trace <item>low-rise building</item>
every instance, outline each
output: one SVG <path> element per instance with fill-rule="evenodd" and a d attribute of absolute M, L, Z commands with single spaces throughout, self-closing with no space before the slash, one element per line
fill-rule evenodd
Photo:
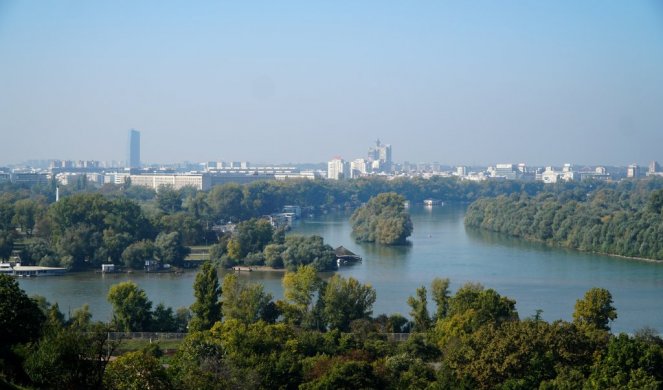
<path fill-rule="evenodd" d="M 177 190 L 189 186 L 193 187 L 199 190 L 209 190 L 212 186 L 212 182 L 210 174 L 193 173 L 191 174 L 150 174 L 130 175 L 129 177 L 132 185 L 145 186 L 157 190 L 163 186 L 168 186 Z"/>

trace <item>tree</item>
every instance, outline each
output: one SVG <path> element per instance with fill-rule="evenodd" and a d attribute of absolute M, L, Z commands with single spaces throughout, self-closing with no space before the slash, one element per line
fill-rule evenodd
<path fill-rule="evenodd" d="M 376 299 L 376 291 L 368 284 L 365 285 L 353 278 L 345 279 L 338 275 L 334 275 L 328 282 L 324 292 L 324 315 L 330 329 L 338 329 L 342 331 L 348 331 L 350 327 L 350 323 L 355 320 L 367 318 L 372 314 L 372 307 Z"/>
<path fill-rule="evenodd" d="M 386 245 L 401 245 L 406 243 L 406 239 L 412 234 L 412 221 L 404 206 L 405 201 L 404 197 L 395 193 L 382 193 L 370 199 L 368 203 L 356 210 L 353 214 L 351 220 L 353 230 L 352 233 L 356 240 L 362 242 L 375 242 Z"/>
<path fill-rule="evenodd" d="M 292 310 L 288 310 L 285 314 L 293 318 L 285 318 L 297 325 L 302 324 L 311 313 L 313 308 L 313 298 L 320 285 L 320 280 L 315 269 L 312 265 L 307 265 L 298 267 L 297 272 L 286 272 L 282 282 L 284 289 L 284 296 L 287 303 Z"/>
<path fill-rule="evenodd" d="M 585 293 L 584 298 L 576 301 L 575 308 L 573 315 L 573 321 L 580 326 L 587 326 L 591 328 L 602 330 L 609 330 L 609 322 L 617 318 L 617 314 L 616 310 L 612 305 L 613 302 L 611 294 L 607 289 L 599 288 L 592 288 Z"/>
<path fill-rule="evenodd" d="M 23 343 L 35 340 L 39 337 L 42 325 L 45 320 L 45 316 L 40 309 L 35 301 L 29 298 L 19 286 L 17 281 L 9 275 L 0 274 L 0 356 L 4 355 L 6 348 L 19 343 Z"/>
<path fill-rule="evenodd" d="M 449 306 L 450 295 L 449 288 L 450 282 L 448 278 L 443 279 L 439 278 L 434 278 L 431 284 L 431 291 L 432 297 L 435 302 L 437 306 L 437 310 L 434 318 L 437 320 L 444 318 L 447 314 Z"/>
<path fill-rule="evenodd" d="M 92 226 L 81 224 L 66 230 L 60 237 L 57 245 L 57 249 L 61 257 L 70 256 L 72 261 L 69 268 L 79 269 L 85 267 L 88 262 L 95 257 L 96 250 L 101 246 L 103 238 L 101 232 L 95 230 Z"/>
<path fill-rule="evenodd" d="M 414 323 L 413 330 L 416 332 L 426 332 L 430 327 L 431 321 L 427 306 L 427 292 L 425 287 L 422 286 L 416 290 L 417 298 L 410 296 L 407 302 L 412 309 L 410 313 Z"/>
<path fill-rule="evenodd" d="M 241 186 L 235 183 L 228 183 L 230 184 L 221 185 L 213 187 L 209 192 L 207 196 L 207 202 L 210 207 L 213 218 L 218 222 L 237 221 L 242 219 L 246 213 L 243 204 L 243 192 Z"/>
<path fill-rule="evenodd" d="M 170 233 L 160 233 L 155 240 L 155 252 L 160 261 L 165 264 L 182 265 L 185 257 L 190 253 L 190 249 L 182 244 L 181 235 L 177 232 L 172 232 Z"/>
<path fill-rule="evenodd" d="M 54 252 L 51 247 L 49 243 L 45 240 L 40 238 L 32 238 L 25 243 L 20 255 L 22 265 L 30 265 L 39 264 L 42 259 L 48 256 L 54 256 Z"/>
<path fill-rule="evenodd" d="M 166 185 L 161 185 L 158 190 L 156 196 L 157 205 L 163 212 L 171 214 L 180 211 L 182 207 L 182 198 L 179 192 L 171 187 Z"/>
<path fill-rule="evenodd" d="M 63 389 L 88 389 L 99 388 L 105 367 L 110 357 L 107 352 L 111 347 L 106 340 L 106 332 L 93 331 L 84 333 L 75 328 L 59 327 L 50 329 L 39 342 L 30 346 L 28 355 L 24 366 L 27 374 L 33 382 L 41 387 Z"/>
<path fill-rule="evenodd" d="M 14 247 L 14 232 L 10 231 L 0 230 L 0 259 L 6 260 L 10 257 Z"/>
<path fill-rule="evenodd" d="M 141 289 L 133 282 L 127 281 L 111 286 L 107 298 L 113 307 L 113 321 L 119 330 L 126 332 L 136 332 L 148 330 L 150 328 L 152 303 L 147 297 L 145 291 Z"/>
<path fill-rule="evenodd" d="M 466 314 L 470 320 L 472 329 L 476 329 L 485 324 L 491 323 L 497 325 L 507 321 L 518 320 L 518 315 L 515 306 L 515 301 L 506 297 L 503 297 L 492 289 L 485 289 L 482 285 L 478 284 L 467 283 L 458 290 L 454 296 L 450 299 L 448 316 L 461 315 Z"/>
<path fill-rule="evenodd" d="M 311 236 L 305 236 L 291 235 L 285 238 L 285 250 L 281 253 L 281 257 L 286 268 L 292 270 L 296 270 L 298 266 L 310 264 L 318 271 L 330 270 L 336 268 L 335 255 L 332 247 L 324 243 L 323 238 L 315 235 Z"/>
<path fill-rule="evenodd" d="M 14 205 L 14 216 L 12 220 L 13 224 L 29 235 L 31 235 L 37 219 L 39 218 L 44 211 L 44 208 L 42 204 L 32 199 L 20 199 Z"/>
<path fill-rule="evenodd" d="M 335 363 L 327 373 L 311 382 L 303 384 L 299 389 L 308 390 L 322 390 L 345 389 L 372 389 L 383 388 L 384 386 L 374 372 L 372 367 L 369 363 L 361 361 L 340 361 Z"/>
<path fill-rule="evenodd" d="M 231 242 L 235 242 L 237 247 L 228 248 L 228 255 L 236 259 L 243 259 L 250 253 L 255 253 L 262 252 L 266 246 L 271 242 L 274 230 L 269 221 L 262 219 L 253 219 L 239 223 L 235 228 Z"/>
<path fill-rule="evenodd" d="M 91 320 L 92 318 L 92 314 L 89 309 L 89 305 L 84 304 L 81 308 L 74 310 L 73 314 L 69 317 L 68 323 L 71 328 L 81 331 L 86 331 L 90 328 L 92 324 Z"/>
<path fill-rule="evenodd" d="M 151 324 L 151 331 L 158 332 L 177 332 L 178 325 L 172 307 L 166 307 L 163 303 L 159 303 L 155 308 L 152 314 Z"/>
<path fill-rule="evenodd" d="M 153 243 L 148 240 L 141 240 L 143 241 L 136 242 L 128 246 L 122 253 L 122 259 L 126 267 L 134 269 L 140 269 L 144 268 L 146 260 L 154 260 L 156 249 Z"/>
<path fill-rule="evenodd" d="M 263 251 L 264 255 L 265 265 L 270 267 L 279 269 L 284 267 L 284 264 L 282 255 L 286 248 L 284 244 L 268 244 Z"/>
<path fill-rule="evenodd" d="M 191 307 L 193 316 L 189 324 L 190 331 L 195 331 L 208 330 L 218 321 L 222 318 L 220 298 L 222 290 L 219 284 L 217 271 L 212 262 L 205 262 L 201 267 L 199 272 L 197 273 L 193 288 L 196 300 Z"/>
<path fill-rule="evenodd" d="M 233 274 L 227 274 L 224 278 L 222 287 L 224 292 L 222 304 L 223 317 L 227 320 L 235 319 L 248 325 L 262 319 L 267 322 L 273 322 L 278 315 L 271 300 L 271 294 L 265 293 L 262 285 L 257 283 L 243 283 L 239 281 L 237 275 Z"/>
<path fill-rule="evenodd" d="M 173 388 L 166 371 L 157 358 L 141 351 L 125 353 L 124 354 L 108 364 L 104 376 L 103 381 L 106 388 L 113 389 L 145 389 L 158 390 L 163 389 L 165 390 Z"/>

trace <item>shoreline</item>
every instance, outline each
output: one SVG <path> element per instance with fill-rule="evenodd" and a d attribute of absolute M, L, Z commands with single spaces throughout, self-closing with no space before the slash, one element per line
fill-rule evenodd
<path fill-rule="evenodd" d="M 630 256 L 594 251 L 583 250 L 576 248 L 564 246 L 560 244 L 536 239 L 532 239 L 507 233 L 469 225 L 465 225 L 466 227 L 500 235 L 513 239 L 521 240 L 525 242 L 541 244 L 551 248 L 563 249 L 579 253 L 592 254 L 610 257 L 615 257 L 627 260 L 646 262 L 650 263 L 663 264 L 663 259 L 656 259 L 634 256 Z"/>

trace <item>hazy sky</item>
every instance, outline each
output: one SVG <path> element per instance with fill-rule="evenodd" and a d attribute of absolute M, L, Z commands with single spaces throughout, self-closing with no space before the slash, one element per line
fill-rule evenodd
<path fill-rule="evenodd" d="M 663 158 L 663 1 L 300 1 L 167 2 L 163 1 L 0 1 L 0 164 L 45 158 L 125 160 L 128 128 L 142 131 L 142 160 L 152 162 L 223 160 L 261 162 L 321 162 L 338 155 L 346 159 L 362 157 L 377 137 L 393 146 L 394 160 L 473 164 L 522 161 L 529 164 L 594 163 L 621 165 Z"/>

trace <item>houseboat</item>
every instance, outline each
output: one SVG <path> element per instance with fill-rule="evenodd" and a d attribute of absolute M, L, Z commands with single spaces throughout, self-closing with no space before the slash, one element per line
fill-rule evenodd
<path fill-rule="evenodd" d="M 19 263 L 13 266 L 9 263 L 0 263 L 0 274 L 4 274 L 12 276 L 21 277 L 53 276 L 57 275 L 61 275 L 67 272 L 66 268 L 56 267 L 27 266 L 23 266 Z"/>

